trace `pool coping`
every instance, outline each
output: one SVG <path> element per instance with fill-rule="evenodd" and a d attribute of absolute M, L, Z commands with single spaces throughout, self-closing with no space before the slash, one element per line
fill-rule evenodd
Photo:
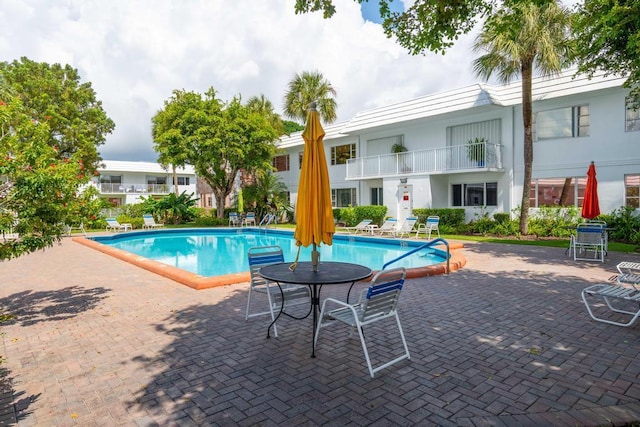
<path fill-rule="evenodd" d="M 250 282 L 251 278 L 249 272 L 236 273 L 210 277 L 200 275 L 172 266 L 155 261 L 96 241 L 85 237 L 72 237 L 73 241 L 88 247 L 172 280 L 196 290 L 210 289 L 216 287 Z M 441 263 L 427 266 L 407 269 L 407 279 L 443 274 L 447 274 L 447 261 Z M 466 259 L 458 250 L 464 247 L 462 243 L 449 243 L 450 256 L 449 263 L 449 270 L 454 271 L 463 267 L 466 263 Z M 445 245 L 437 245 L 435 249 L 445 249 Z M 376 274 L 375 270 L 372 276 Z"/>

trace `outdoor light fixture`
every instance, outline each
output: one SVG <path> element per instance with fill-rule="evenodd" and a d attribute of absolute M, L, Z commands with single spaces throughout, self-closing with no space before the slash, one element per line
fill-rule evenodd
<path fill-rule="evenodd" d="M 405 184 L 407 183 L 407 179 L 405 176 L 404 178 L 400 178 L 400 183 Z"/>

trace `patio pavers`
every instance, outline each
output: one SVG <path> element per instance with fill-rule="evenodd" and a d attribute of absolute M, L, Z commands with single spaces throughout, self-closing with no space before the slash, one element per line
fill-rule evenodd
<path fill-rule="evenodd" d="M 248 286 L 244 284 L 196 291 L 65 239 L 62 245 L 0 264 L 0 306 L 16 315 L 16 320 L 0 325 L 4 363 L 0 364 L 4 394 L 0 396 L 0 425 L 39 426 L 266 425 L 496 425 L 622 425 L 640 419 L 640 326 L 622 328 L 591 321 L 580 298 L 580 290 L 590 284 L 609 281 L 619 261 L 640 261 L 640 255 L 611 253 L 603 263 L 570 260 L 563 249 L 465 242 L 466 267 L 449 275 L 408 280 L 398 307 L 412 357 L 378 373 L 373 380 L 369 377 L 357 336 L 349 338 L 348 329 L 331 328 L 319 340 L 316 359 L 311 359 L 310 320 L 298 321 L 284 318 L 278 322 L 279 338 L 266 339 L 266 319 L 243 320 Z M 386 355 L 396 347 L 379 338 L 369 352 Z M 323 288 L 322 296 L 346 297 L 346 287 Z"/>

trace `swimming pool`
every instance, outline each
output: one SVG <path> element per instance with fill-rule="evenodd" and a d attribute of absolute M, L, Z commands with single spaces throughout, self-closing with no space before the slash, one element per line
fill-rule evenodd
<path fill-rule="evenodd" d="M 292 231 L 278 230 L 263 230 L 252 228 L 207 228 L 203 229 L 169 229 L 120 233 L 84 238 L 78 237 L 74 240 L 197 289 L 249 281 L 249 277 L 246 253 L 251 246 L 278 245 L 282 247 L 286 261 L 294 261 L 298 249 Z M 365 265 L 374 270 L 380 270 L 385 263 L 421 245 L 425 242 L 335 234 L 332 246 L 323 245 L 319 247 L 322 261 L 345 261 Z M 430 247 L 391 265 L 402 266 L 414 270 L 441 264 L 446 260 L 446 251 Z M 301 249 L 300 260 L 310 261 L 311 247 Z"/>

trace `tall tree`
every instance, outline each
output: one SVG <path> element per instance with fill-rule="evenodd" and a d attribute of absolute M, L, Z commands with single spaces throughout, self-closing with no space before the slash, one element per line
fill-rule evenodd
<path fill-rule="evenodd" d="M 300 74 L 296 74 L 293 79 L 289 82 L 287 91 L 284 98 L 285 110 L 284 112 L 287 117 L 294 119 L 299 119 L 303 123 L 305 122 L 309 106 L 314 100 L 317 104 L 317 109 L 322 120 L 326 123 L 331 123 L 335 121 L 337 117 L 337 104 L 335 98 L 337 93 L 329 81 L 319 72 L 305 72 Z"/>
<path fill-rule="evenodd" d="M 51 246 L 64 234 L 64 224 L 80 220 L 87 203 L 79 192 L 80 185 L 87 183 L 94 173 L 100 159 L 97 148 L 114 127 L 113 122 L 108 118 L 89 83 L 81 83 L 77 71 L 68 66 L 37 63 L 24 58 L 12 63 L 0 63 L 0 173 L 3 183 L 0 187 L 0 231 L 13 234 L 18 238 L 0 241 L 0 260 L 8 259 Z"/>
<path fill-rule="evenodd" d="M 524 129 L 524 165 L 523 188 L 519 228 L 522 234 L 528 234 L 528 213 L 530 205 L 530 195 L 533 161 L 533 139 L 532 82 L 534 69 L 544 76 L 556 74 L 569 65 L 574 53 L 574 44 L 570 37 L 571 13 L 558 2 L 552 1 L 539 5 L 533 2 L 523 1 L 505 5 L 489 17 L 484 24 L 482 32 L 478 35 L 474 47 L 476 51 L 487 52 L 474 61 L 474 69 L 477 75 L 488 79 L 495 73 L 501 82 L 508 82 L 520 75 L 522 79 L 522 110 Z"/>
<path fill-rule="evenodd" d="M 608 74 L 627 77 L 624 87 L 631 88 L 630 104 L 635 104 L 635 108 L 640 108 L 640 0 L 585 0 L 583 4 L 578 5 L 574 28 L 574 33 L 577 43 L 577 53 L 579 66 L 578 71 L 593 75 L 597 70 L 601 70 Z"/>
<path fill-rule="evenodd" d="M 112 132 L 115 126 L 114 122 L 108 117 L 89 82 L 81 83 L 78 71 L 68 65 L 39 63 L 23 57 L 18 61 L 0 63 L 0 72 L 17 95 L 33 120 L 41 123 L 46 122 L 49 128 L 48 144 L 57 150 L 59 158 L 68 158 L 78 153 L 88 174 L 94 173 L 101 159 L 97 148 L 106 141 L 106 135 Z"/>
<path fill-rule="evenodd" d="M 192 160 L 197 172 L 212 188 L 216 201 L 218 218 L 223 218 L 226 199 L 232 191 L 235 179 L 241 169 L 252 175 L 258 170 L 271 168 L 271 161 L 276 152 L 275 142 L 280 134 L 263 115 L 243 105 L 237 97 L 225 105 L 215 123 L 204 128 L 199 132 L 199 136 L 192 144 Z M 209 91 L 205 103 L 218 103 Z"/>
<path fill-rule="evenodd" d="M 188 158 L 188 141 L 190 129 L 193 125 L 193 116 L 187 113 L 191 109 L 199 111 L 201 100 L 199 95 L 181 90 L 174 90 L 171 99 L 165 101 L 163 110 L 158 111 L 152 119 L 152 134 L 155 150 L 158 154 L 158 162 L 165 168 L 171 167 L 174 192 L 175 196 L 179 196 L 177 168 L 186 166 Z"/>
<path fill-rule="evenodd" d="M 233 189 L 233 184 L 240 169 L 252 174 L 255 170 L 271 168 L 271 160 L 276 151 L 275 142 L 279 133 L 262 113 L 256 111 L 242 104 L 239 98 L 235 98 L 227 104 L 216 98 L 216 91 L 212 87 L 203 95 L 193 92 L 182 93 L 166 102 L 164 110 L 157 114 L 162 115 L 169 111 L 168 116 L 176 115 L 172 125 L 164 128 L 164 134 L 173 135 L 177 146 L 185 148 L 185 162 L 194 166 L 198 175 L 206 181 L 212 189 L 216 202 L 218 218 L 223 218 L 226 199 Z"/>

